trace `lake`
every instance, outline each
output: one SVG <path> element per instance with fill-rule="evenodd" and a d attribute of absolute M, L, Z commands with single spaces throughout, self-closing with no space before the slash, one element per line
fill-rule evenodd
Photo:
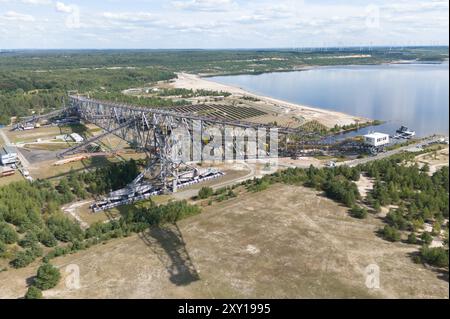
<path fill-rule="evenodd" d="M 386 121 L 381 127 L 361 129 L 358 133 L 365 133 L 369 130 L 375 130 L 393 134 L 400 126 L 404 125 L 416 131 L 419 136 L 424 136 L 436 133 L 448 135 L 449 131 L 449 66 L 447 62 L 443 64 L 405 64 L 362 66 L 322 67 L 304 71 L 231 76 L 214 77 L 209 79 L 220 83 L 237 86 L 253 93 L 284 100 L 295 103 L 323 108 L 374 119 Z"/>

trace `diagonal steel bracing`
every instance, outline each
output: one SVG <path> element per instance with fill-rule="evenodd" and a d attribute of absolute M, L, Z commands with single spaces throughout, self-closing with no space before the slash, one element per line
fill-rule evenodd
<path fill-rule="evenodd" d="M 234 149 L 231 154 L 236 150 L 233 144 L 242 143 L 247 136 L 251 135 L 255 142 L 261 133 L 263 145 L 270 144 L 271 148 L 270 152 L 264 148 L 261 153 L 258 151 L 254 156 L 258 158 L 258 154 L 267 153 L 278 152 L 278 134 L 286 136 L 292 134 L 307 138 L 315 137 L 315 133 L 309 133 L 299 129 L 281 128 L 242 121 L 231 121 L 188 114 L 163 109 L 147 108 L 90 99 L 79 96 L 70 96 L 68 107 L 70 111 L 86 122 L 92 123 L 103 129 L 105 133 L 87 141 L 84 145 L 79 145 L 65 151 L 62 155 L 72 153 L 88 144 L 109 134 L 113 134 L 130 144 L 133 148 L 144 151 L 149 155 L 149 166 L 127 188 L 111 193 L 108 199 L 93 207 L 94 211 L 110 208 L 133 201 L 126 194 L 132 194 L 136 198 L 144 198 L 150 192 L 154 193 L 165 192 L 169 190 L 176 191 L 177 185 L 190 184 L 186 181 L 185 176 L 191 174 L 194 181 L 211 178 L 207 176 L 219 176 L 223 173 L 215 173 L 198 176 L 198 171 L 186 164 L 191 160 L 195 162 L 204 160 L 206 144 L 203 140 L 211 138 L 210 130 L 217 130 L 221 132 L 220 138 L 212 137 L 214 147 L 211 147 L 211 153 L 215 153 L 215 147 L 225 149 L 227 144 L 232 144 Z M 145 175 L 150 173 L 158 185 L 147 191 L 147 184 L 141 182 Z M 242 136 L 234 137 L 230 140 L 226 133 L 233 129 L 242 131 Z M 183 149 L 185 156 L 188 152 L 190 160 L 186 160 L 186 156 L 178 158 L 177 154 Z M 220 160 L 224 160 L 231 152 L 224 151 Z M 182 129 L 182 136 L 174 134 Z M 270 135 L 275 130 L 277 134 Z M 185 170 L 180 170 L 183 164 Z"/>
<path fill-rule="evenodd" d="M 131 125 L 133 123 L 127 122 L 116 128 L 111 131 L 106 131 L 103 133 L 86 140 L 82 143 L 69 148 L 58 154 L 58 157 L 62 158 L 63 157 L 68 155 L 72 155 L 76 153 L 80 150 L 87 147 L 88 146 L 92 143 L 97 141 L 111 134 L 113 134 L 117 131 L 121 130 L 127 126 Z"/>

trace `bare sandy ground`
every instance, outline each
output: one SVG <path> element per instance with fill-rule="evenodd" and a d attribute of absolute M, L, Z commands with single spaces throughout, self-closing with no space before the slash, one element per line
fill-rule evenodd
<path fill-rule="evenodd" d="M 359 192 L 363 198 L 366 198 L 369 193 L 373 190 L 374 184 L 374 180 L 369 178 L 364 175 L 361 175 L 360 180 L 355 183 L 357 185 Z"/>
<path fill-rule="evenodd" d="M 82 219 L 79 214 L 78 211 L 79 208 L 88 205 L 92 203 L 92 201 L 90 200 L 84 200 L 86 201 L 82 201 L 63 206 L 61 209 L 64 213 L 68 214 L 74 218 L 80 225 L 83 229 L 85 229 L 89 228 L 89 224 Z"/>
<path fill-rule="evenodd" d="M 206 207 L 200 215 L 181 221 L 178 225 L 151 230 L 141 235 L 112 241 L 72 255 L 55 259 L 52 263 L 60 267 L 63 278 L 57 287 L 45 292 L 47 298 L 299 298 L 448 298 L 448 282 L 444 274 L 412 262 L 410 254 L 418 250 L 418 246 L 387 242 L 377 236 L 376 232 L 382 225 L 381 221 L 371 216 L 366 220 L 359 220 L 349 217 L 347 209 L 321 196 L 311 189 L 276 184 L 267 191 L 243 195 L 238 198 Z M 0 298 L 19 298 L 26 292 L 26 279 L 35 275 L 37 264 L 26 268 L 0 273 Z M 380 288 L 370 290 L 366 285 L 366 266 L 377 264 L 380 269 Z M 77 266 L 80 272 L 79 288 L 65 283 L 71 280 L 70 272 Z"/>
<path fill-rule="evenodd" d="M 435 153 L 427 153 L 416 157 L 416 161 L 418 162 L 420 166 L 425 166 L 423 165 L 428 164 L 430 168 L 430 173 L 429 171 L 430 176 L 440 169 L 444 167 L 449 166 L 449 148 L 445 148 Z"/>
<path fill-rule="evenodd" d="M 290 113 L 304 117 L 308 121 L 315 120 L 329 127 L 333 127 L 337 124 L 342 126 L 345 125 L 353 124 L 357 121 L 361 123 L 368 122 L 369 119 L 349 115 L 344 113 L 331 111 L 309 106 L 300 105 L 269 97 L 254 94 L 236 86 L 226 85 L 214 82 L 196 75 L 184 73 L 179 73 L 177 78 L 171 85 L 176 88 L 195 89 L 193 90 L 202 89 L 228 92 L 237 96 L 251 96 L 259 99 L 267 104 L 275 106 L 280 109 L 280 113 Z"/>

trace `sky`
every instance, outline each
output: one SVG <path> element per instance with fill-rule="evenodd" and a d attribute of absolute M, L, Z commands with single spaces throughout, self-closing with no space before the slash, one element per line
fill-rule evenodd
<path fill-rule="evenodd" d="M 183 48 L 284 48 L 377 45 L 399 46 L 416 45 L 449 45 L 449 0 L 245 0 L 104 0 L 100 1 L 80 0 L 0 0 L 0 49 L 85 49 L 126 48 L 166 49 Z"/>

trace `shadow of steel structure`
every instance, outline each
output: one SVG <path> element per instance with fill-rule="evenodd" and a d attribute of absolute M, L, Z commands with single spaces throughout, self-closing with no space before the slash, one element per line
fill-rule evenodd
<path fill-rule="evenodd" d="M 180 177 L 188 175 L 195 180 L 207 179 L 223 176 L 222 172 L 208 172 L 201 176 L 197 170 L 187 163 L 205 161 L 205 140 L 211 139 L 211 130 L 219 130 L 222 140 L 215 141 L 215 146 L 211 147 L 210 154 L 215 154 L 216 149 L 225 150 L 217 160 L 229 160 L 230 153 L 226 153 L 227 146 L 232 149 L 231 156 L 236 156 L 237 138 L 233 137 L 231 141 L 227 139 L 228 130 L 242 129 L 243 135 L 239 141 L 249 140 L 245 132 L 252 132 L 254 140 L 257 141 L 255 158 L 269 158 L 278 156 L 278 149 L 280 138 L 288 139 L 288 135 L 295 135 L 305 140 L 312 140 L 321 139 L 318 134 L 305 131 L 301 129 L 286 128 L 234 120 L 226 120 L 187 113 L 183 113 L 168 109 L 140 107 L 106 101 L 97 100 L 78 95 L 69 95 L 68 102 L 63 109 L 44 116 L 26 119 L 26 123 L 36 122 L 44 117 L 48 119 L 60 115 L 75 116 L 86 122 L 94 124 L 104 130 L 102 134 L 87 140 L 83 143 L 70 148 L 59 154 L 62 157 L 75 153 L 107 135 L 112 134 L 129 143 L 133 148 L 145 152 L 148 157 L 148 166 L 127 188 L 112 193 L 98 205 L 93 207 L 93 211 L 99 211 L 144 199 L 161 193 L 176 192 L 178 186 L 189 184 Z M 152 184 L 143 184 L 143 178 L 151 175 Z M 189 160 L 182 159 L 180 155 L 188 153 Z M 177 136 L 174 132 L 181 130 L 183 136 Z"/>
<path fill-rule="evenodd" d="M 148 230 L 139 234 L 140 239 L 147 245 L 158 258 L 161 263 L 166 269 L 170 277 L 169 278 L 171 282 L 178 286 L 186 286 L 192 283 L 200 280 L 200 276 L 189 253 L 182 233 L 177 224 L 176 223 L 158 227 L 152 227 Z"/>

